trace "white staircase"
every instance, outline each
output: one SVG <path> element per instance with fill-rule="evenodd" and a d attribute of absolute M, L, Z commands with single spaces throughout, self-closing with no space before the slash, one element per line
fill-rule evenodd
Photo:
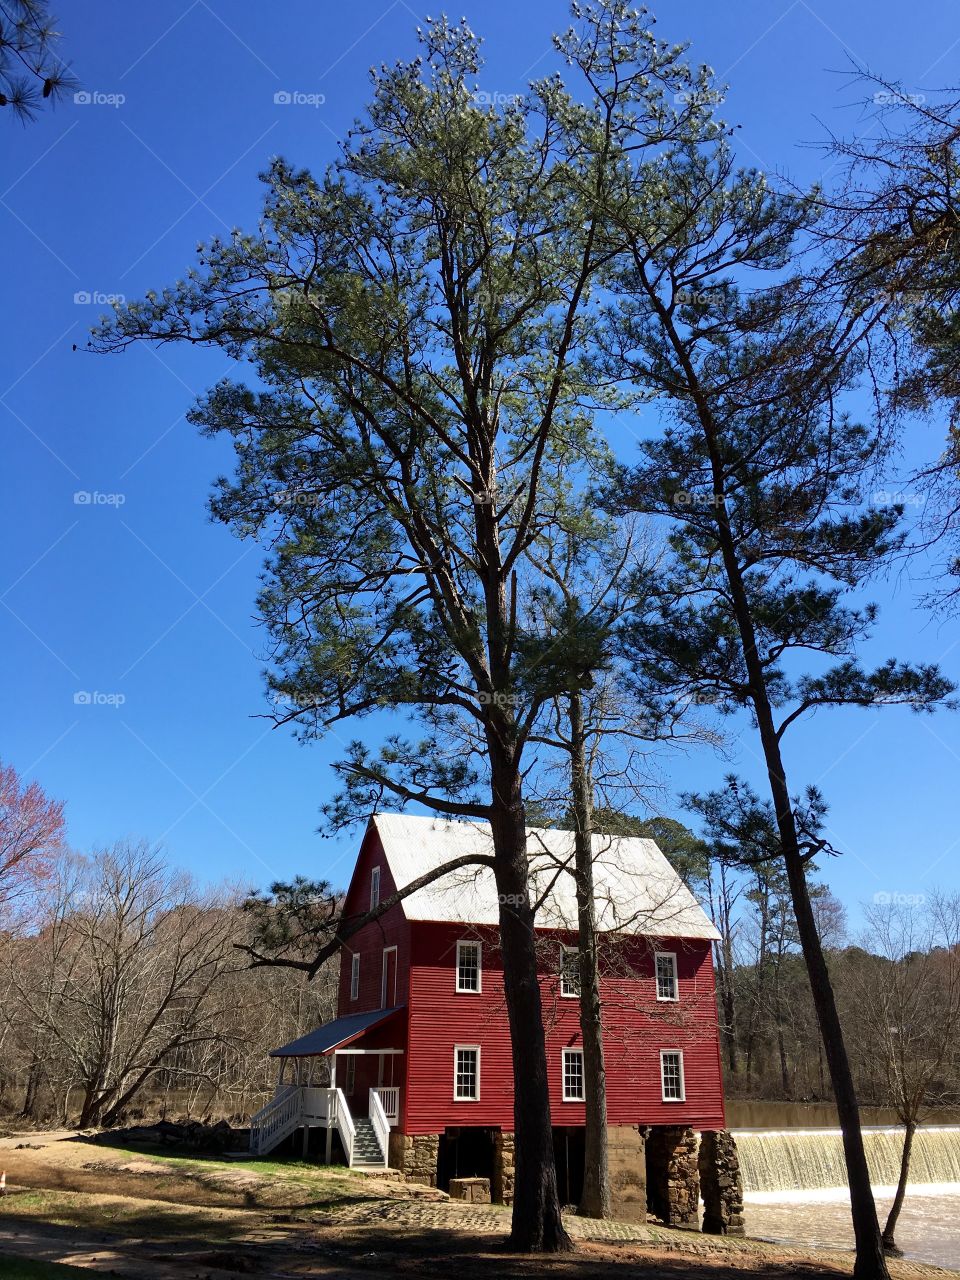
<path fill-rule="evenodd" d="M 299 1128 L 317 1127 L 326 1130 L 337 1129 L 349 1167 L 369 1170 L 387 1168 L 390 1122 L 387 1116 L 378 1090 L 370 1089 L 370 1118 L 352 1117 L 344 1094 L 341 1089 L 302 1088 L 294 1084 L 282 1087 L 270 1102 L 251 1118 L 249 1151 L 256 1156 L 265 1156 Z M 388 1095 L 388 1106 L 395 1100 Z"/>

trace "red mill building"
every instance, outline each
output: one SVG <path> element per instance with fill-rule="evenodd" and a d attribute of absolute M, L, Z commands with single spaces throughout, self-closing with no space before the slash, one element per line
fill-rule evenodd
<path fill-rule="evenodd" d="M 412 894 L 351 937 L 342 952 L 337 1019 L 273 1052 L 281 1064 L 277 1095 L 251 1122 L 251 1148 L 262 1155 L 296 1135 L 306 1153 L 313 1130 L 321 1130 L 328 1161 L 335 1152 L 356 1168 L 397 1167 L 407 1178 L 465 1194 L 510 1202 L 513 1170 L 513 1074 L 498 936 L 499 903 L 490 869 L 462 869 Z M 649 1210 L 671 1225 L 695 1226 L 701 1181 L 707 1230 L 743 1231 L 736 1154 L 725 1128 L 712 948 L 718 932 L 651 839 L 599 837 L 594 838 L 611 1174 L 615 1213 L 641 1219 Z M 583 1170 L 584 1082 L 576 969 L 576 907 L 572 874 L 573 834 L 554 830 L 529 831 L 532 890 L 547 894 L 538 914 L 541 990 L 559 1185 L 563 1203 L 577 1203 Z M 490 853 L 490 833 L 485 825 L 406 815 L 379 815 L 367 827 L 347 894 L 344 914 L 358 916 L 433 868 L 468 853 Z"/>

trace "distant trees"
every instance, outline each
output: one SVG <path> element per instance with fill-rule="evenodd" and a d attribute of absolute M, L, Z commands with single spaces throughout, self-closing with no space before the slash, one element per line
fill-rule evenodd
<path fill-rule="evenodd" d="M 24 123 L 34 119 L 41 106 L 48 101 L 55 102 L 74 86 L 74 80 L 58 52 L 60 36 L 45 0 L 0 0 L 0 107 L 7 107 Z"/>
<path fill-rule="evenodd" d="M 236 901 L 226 895 L 200 891 L 185 877 L 169 870 L 158 852 L 143 844 L 122 843 L 86 858 L 63 851 L 38 889 L 29 927 L 0 938 L 0 1038 L 4 1051 L 0 1077 L 2 1104 L 34 1120 L 46 1115 L 81 1126 L 114 1125 L 130 1114 L 169 1106 L 177 1113 L 193 1111 L 243 1115 L 258 1106 L 267 1087 L 268 1051 L 331 1016 L 335 1006 L 335 966 L 329 966 L 307 991 L 302 978 L 246 970 L 235 946 L 249 937 L 249 922 Z"/>

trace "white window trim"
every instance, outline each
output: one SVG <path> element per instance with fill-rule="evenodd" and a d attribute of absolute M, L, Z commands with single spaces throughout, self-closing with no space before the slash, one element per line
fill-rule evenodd
<path fill-rule="evenodd" d="M 470 939 L 457 940 L 456 946 L 455 969 L 455 993 L 473 995 L 482 993 L 482 945 L 479 941 Z M 477 958 L 477 980 L 478 984 L 476 988 L 464 987 L 460 986 L 460 955 L 462 947 L 469 947 L 476 950 Z"/>
<path fill-rule="evenodd" d="M 453 1102 L 476 1102 L 480 1101 L 481 1079 L 481 1046 L 476 1044 L 455 1044 L 453 1048 Z M 476 1051 L 476 1094 L 472 1097 L 465 1097 L 457 1094 L 457 1068 L 458 1052 L 465 1050 Z"/>
<path fill-rule="evenodd" d="M 370 911 L 374 910 L 379 904 L 380 898 L 381 867 L 378 865 L 371 868 L 370 891 Z"/>
<path fill-rule="evenodd" d="M 583 1103 L 585 1099 L 585 1070 L 583 1060 L 583 1049 L 576 1047 L 566 1047 L 562 1049 L 561 1062 L 561 1075 L 562 1101 L 567 1102 Z M 578 1096 L 572 1096 L 567 1094 L 567 1073 L 566 1068 L 567 1058 L 571 1055 L 577 1055 L 581 1060 L 581 1082 L 584 1092 Z"/>
<path fill-rule="evenodd" d="M 559 993 L 561 998 L 572 999 L 580 999 L 580 993 L 579 989 L 575 991 L 565 991 L 564 986 L 565 972 L 567 965 L 567 958 L 568 954 L 576 957 L 579 949 L 561 944 L 560 972 L 559 977 Z M 578 984 L 579 982 L 579 972 L 578 974 Z"/>
<path fill-rule="evenodd" d="M 661 1049 L 660 1054 L 661 1096 L 663 1103 L 682 1103 L 686 1102 L 685 1087 L 684 1051 L 677 1049 Z M 667 1097 L 665 1092 L 664 1069 L 664 1059 L 666 1055 L 677 1056 L 679 1063 L 680 1098 Z"/>
<path fill-rule="evenodd" d="M 348 1056 L 345 1070 L 344 1093 L 351 1095 L 355 1092 L 356 1060 L 356 1056 Z"/>
<path fill-rule="evenodd" d="M 359 993 L 360 966 L 360 953 L 352 953 L 351 960 L 350 993 L 350 1000 L 354 1001 L 358 999 Z"/>
<path fill-rule="evenodd" d="M 657 951 L 654 955 L 654 975 L 657 1000 L 661 1002 L 679 1002 L 679 980 L 677 958 L 676 952 Z M 673 981 L 673 995 L 669 996 L 660 995 L 660 986 L 658 970 L 660 959 L 669 959 L 672 965 Z"/>
<path fill-rule="evenodd" d="M 393 999 L 395 1004 L 396 999 L 398 980 L 398 968 L 397 945 L 383 948 L 382 957 L 381 994 L 381 1010 L 392 1006 L 387 1005 L 387 978 L 389 970 L 388 956 L 391 952 L 395 955 L 394 976 L 394 984 Z"/>

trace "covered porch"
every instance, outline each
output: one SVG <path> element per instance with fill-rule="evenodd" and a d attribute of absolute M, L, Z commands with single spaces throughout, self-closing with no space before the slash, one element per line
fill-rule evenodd
<path fill-rule="evenodd" d="M 250 1150 L 254 1155 L 265 1155 L 298 1130 L 302 1130 L 303 1155 L 308 1153 L 311 1129 L 323 1129 L 326 1134 L 325 1154 L 327 1163 L 331 1162 L 334 1131 L 338 1133 L 348 1164 L 353 1167 L 383 1168 L 387 1162 L 390 1129 L 399 1124 L 404 1073 L 405 1035 L 404 1006 L 341 1017 L 271 1052 L 279 1064 L 275 1097 L 251 1119 Z"/>

